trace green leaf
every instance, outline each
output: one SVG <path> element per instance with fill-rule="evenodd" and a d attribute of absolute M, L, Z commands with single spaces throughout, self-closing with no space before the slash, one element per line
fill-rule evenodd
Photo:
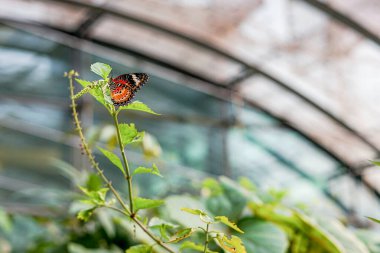
<path fill-rule="evenodd" d="M 239 226 L 245 233 L 239 236 L 243 241 L 246 248 L 248 252 L 263 253 L 283 253 L 287 252 L 288 245 L 288 241 L 287 236 L 284 231 L 272 223 L 256 219 L 257 218 L 248 218 L 241 220 L 238 224 Z"/>
<path fill-rule="evenodd" d="M 371 163 L 377 166 L 380 166 L 380 161 L 375 161 L 377 160 L 373 161 L 370 161 Z"/>
<path fill-rule="evenodd" d="M 144 137 L 144 132 L 138 132 L 135 126 L 136 125 L 132 123 L 130 124 L 119 124 L 119 127 L 121 136 L 122 144 L 124 147 L 129 144 L 132 143 L 142 141 L 143 135 Z"/>
<path fill-rule="evenodd" d="M 88 209 L 79 211 L 77 215 L 77 217 L 79 220 L 83 220 L 83 221 L 87 222 L 92 215 L 94 210 L 97 208 L 95 207 Z"/>
<path fill-rule="evenodd" d="M 232 220 L 238 220 L 246 206 L 247 200 L 245 193 L 240 185 L 228 178 L 224 177 L 220 177 L 220 185 L 223 190 L 223 194 L 218 195 L 214 196 L 210 196 L 206 201 L 206 205 L 208 210 L 210 210 L 213 214 L 218 215 L 222 215 L 228 217 Z"/>
<path fill-rule="evenodd" d="M 251 180 L 250 180 L 246 177 L 240 177 L 239 180 L 239 184 L 244 188 L 249 191 L 254 192 L 258 191 L 257 190 L 257 187 L 253 184 Z"/>
<path fill-rule="evenodd" d="M 136 245 L 131 247 L 124 252 L 128 253 L 149 253 L 153 252 L 152 247 L 148 245 L 142 244 L 138 245 Z"/>
<path fill-rule="evenodd" d="M 325 218 L 322 217 L 317 219 L 319 225 L 325 230 L 332 240 L 336 240 L 336 242 L 340 244 L 343 249 L 343 252 L 356 253 L 369 253 L 368 249 L 364 243 L 356 237 L 352 230 L 347 229 L 342 223 L 337 220 Z M 318 242 L 319 246 L 321 244 Z"/>
<path fill-rule="evenodd" d="M 183 240 L 191 236 L 196 230 L 193 228 L 187 228 L 183 229 L 174 234 L 171 240 L 170 240 L 166 243 L 175 243 L 179 241 Z"/>
<path fill-rule="evenodd" d="M 100 76 L 105 80 L 107 80 L 110 73 L 112 69 L 110 66 L 110 65 L 98 62 L 91 65 L 91 71 Z"/>
<path fill-rule="evenodd" d="M 177 227 L 179 226 L 174 224 L 158 218 L 157 217 L 153 217 L 149 222 L 149 228 L 154 229 L 158 229 L 162 238 L 165 240 L 169 240 L 168 231 L 168 229 L 172 229 Z"/>
<path fill-rule="evenodd" d="M 118 112 L 122 110 L 134 110 L 141 111 L 156 115 L 161 115 L 155 112 L 146 105 L 143 103 L 139 101 L 135 101 L 127 105 L 121 106 L 119 107 Z"/>
<path fill-rule="evenodd" d="M 80 79 L 74 79 L 85 88 L 91 85 L 92 86 L 93 86 L 92 88 L 87 90 L 97 101 L 105 106 L 107 105 L 104 93 L 103 93 L 101 85 L 95 85 L 96 83 Z"/>
<path fill-rule="evenodd" d="M 309 217 L 303 214 L 287 208 L 276 205 L 260 204 L 253 202 L 249 202 L 248 206 L 256 217 L 266 220 L 279 225 L 280 227 L 284 228 L 284 231 L 291 235 L 296 231 L 299 233 L 301 233 L 307 237 L 309 241 L 309 248 L 314 248 L 318 252 L 341 253 L 345 251 L 340 242 L 339 242 L 322 228 L 313 220 Z M 247 233 L 249 232 L 238 223 L 239 227 L 243 229 Z"/>
<path fill-rule="evenodd" d="M 213 178 L 207 178 L 202 182 L 202 186 L 210 191 L 210 195 L 213 196 L 217 196 L 223 193 L 223 189 L 219 183 L 218 181 Z"/>
<path fill-rule="evenodd" d="M 160 174 L 160 172 L 156 165 L 154 164 L 153 164 L 152 168 L 141 167 L 141 166 L 135 169 L 133 173 L 133 175 L 138 174 L 151 174 L 156 175 L 160 177 L 164 177 Z"/>
<path fill-rule="evenodd" d="M 126 175 L 123 165 L 122 165 L 121 161 L 117 155 L 107 150 L 103 149 L 99 147 L 98 148 L 104 155 L 105 156 L 117 167 L 118 167 L 123 174 L 125 177 Z"/>
<path fill-rule="evenodd" d="M 102 181 L 99 175 L 94 173 L 91 173 L 88 177 L 86 183 L 86 188 L 90 191 L 96 191 L 102 188 Z"/>
<path fill-rule="evenodd" d="M 85 80 L 77 78 L 75 80 L 84 88 L 90 85 L 92 85 L 92 82 L 90 81 Z"/>
<path fill-rule="evenodd" d="M 83 193 L 87 196 L 87 199 L 82 200 L 81 202 L 92 205 L 104 205 L 104 204 L 106 200 L 106 195 L 109 189 L 107 188 L 102 188 L 96 191 L 90 191 L 84 187 L 79 187 Z"/>
<path fill-rule="evenodd" d="M 194 209 L 188 208 L 184 207 L 186 208 L 181 208 L 181 212 L 182 211 L 192 214 L 196 215 L 200 215 L 207 216 L 207 214 L 203 211 L 199 209 Z"/>
<path fill-rule="evenodd" d="M 235 223 L 231 221 L 225 216 L 216 216 L 215 219 L 215 221 L 219 221 L 233 229 L 241 233 L 244 233 Z"/>
<path fill-rule="evenodd" d="M 145 209 L 154 208 L 159 206 L 163 204 L 165 202 L 162 200 L 156 200 L 143 198 L 137 197 L 136 196 L 133 200 L 135 211 L 137 211 L 141 209 Z"/>
<path fill-rule="evenodd" d="M 12 228 L 12 224 L 11 220 L 9 216 L 4 210 L 0 208 L 0 231 L 2 230 L 7 233 L 11 232 Z"/>
<path fill-rule="evenodd" d="M 365 217 L 377 223 L 380 223 L 380 219 L 378 219 L 370 217 Z"/>
<path fill-rule="evenodd" d="M 228 252 L 233 253 L 247 253 L 247 252 L 243 244 L 243 243 L 239 237 L 232 235 L 230 240 L 227 236 L 223 235 L 219 235 L 218 234 L 217 239 L 221 247 Z M 258 253 L 255 251 L 250 251 L 248 252 L 253 252 Z"/>
<path fill-rule="evenodd" d="M 185 249 L 191 249 L 200 252 L 204 252 L 204 245 L 198 244 L 193 243 L 195 242 L 190 241 L 186 241 L 182 243 L 180 247 L 180 251 L 184 250 Z M 212 251 L 208 249 L 205 251 L 208 253 L 217 253 L 219 252 Z"/>

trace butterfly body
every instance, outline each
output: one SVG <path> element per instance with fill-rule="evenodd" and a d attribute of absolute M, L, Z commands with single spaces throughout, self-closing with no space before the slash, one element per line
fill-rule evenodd
<path fill-rule="evenodd" d="M 149 77 L 146 73 L 132 73 L 130 74 L 124 74 L 119 76 L 115 78 L 111 78 L 110 84 L 111 96 L 112 102 L 117 106 L 125 105 L 129 103 L 133 98 L 137 90 L 138 90 L 148 81 Z"/>

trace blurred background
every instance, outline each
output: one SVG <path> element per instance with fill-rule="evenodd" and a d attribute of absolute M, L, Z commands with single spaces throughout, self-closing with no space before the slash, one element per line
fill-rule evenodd
<path fill-rule="evenodd" d="M 96 80 L 96 76 L 90 72 L 90 64 L 100 61 L 112 65 L 112 75 L 134 72 L 147 72 L 152 78 L 138 94 L 136 98 L 163 115 L 159 117 L 138 113 L 123 114 L 121 121 L 134 122 L 139 129 L 147 131 L 161 146 L 156 151 L 162 155 L 155 159 L 167 180 L 152 183 L 145 178 L 140 182 L 140 192 L 146 195 L 153 193 L 159 196 L 192 191 L 192 187 L 207 176 L 248 177 L 259 189 L 286 189 L 288 203 L 304 203 L 315 213 L 339 218 L 346 217 L 348 225 L 375 229 L 365 216 L 380 217 L 380 171 L 368 162 L 379 157 L 380 145 L 379 69 L 380 62 L 380 2 L 375 0 L 235 0 L 169 0 L 165 1 L 145 0 L 68 0 L 0 0 L 0 208 L 11 214 L 34 215 L 62 212 L 69 197 L 68 191 L 76 186 L 62 174 L 61 160 L 77 168 L 87 168 L 86 158 L 81 155 L 71 116 L 68 83 L 62 73 L 73 68 L 78 71 L 83 79 Z M 79 103 L 80 114 L 88 137 L 104 139 L 109 132 L 110 116 L 87 94 Z M 132 148 L 127 150 L 132 165 L 146 162 L 140 149 Z M 108 174 L 117 183 L 121 183 L 116 170 L 109 170 Z"/>

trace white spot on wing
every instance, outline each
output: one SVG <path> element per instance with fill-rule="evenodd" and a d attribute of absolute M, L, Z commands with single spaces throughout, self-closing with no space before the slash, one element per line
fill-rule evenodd
<path fill-rule="evenodd" d="M 140 79 L 134 74 L 131 75 L 134 82 L 135 82 L 136 86 L 139 86 L 140 82 Z"/>

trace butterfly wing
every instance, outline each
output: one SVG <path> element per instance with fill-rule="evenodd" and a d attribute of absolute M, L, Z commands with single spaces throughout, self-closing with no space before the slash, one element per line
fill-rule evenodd
<path fill-rule="evenodd" d="M 133 73 L 131 74 L 124 74 L 112 79 L 110 86 L 111 92 L 111 98 L 114 104 L 118 106 L 128 104 L 134 96 L 136 91 L 138 90 L 148 81 L 149 77 L 146 73 Z"/>

